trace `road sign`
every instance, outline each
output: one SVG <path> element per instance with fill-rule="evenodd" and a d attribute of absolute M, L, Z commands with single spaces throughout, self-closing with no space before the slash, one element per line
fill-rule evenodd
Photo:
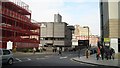
<path fill-rule="evenodd" d="M 12 49 L 13 47 L 13 42 L 9 41 L 7 43 L 7 49 Z"/>
<path fill-rule="evenodd" d="M 110 38 L 104 38 L 104 42 L 110 42 Z"/>

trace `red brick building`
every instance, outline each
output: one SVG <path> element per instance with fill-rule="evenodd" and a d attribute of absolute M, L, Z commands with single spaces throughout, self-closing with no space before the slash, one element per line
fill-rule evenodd
<path fill-rule="evenodd" d="M 15 47 L 19 49 L 20 48 L 29 48 L 38 47 L 40 42 L 39 36 L 40 34 L 40 27 L 37 25 L 32 23 L 31 20 L 31 11 L 29 10 L 29 6 L 23 2 L 19 0 L 13 0 L 16 2 L 13 2 L 8 0 L 5 2 L 0 1 L 0 15 L 2 20 L 0 24 L 0 29 L 1 33 L 2 33 L 0 37 L 1 37 L 0 40 L 1 45 L 0 46 L 2 48 L 6 48 L 7 46 L 7 42 L 9 41 L 13 42 L 13 48 L 15 48 Z"/>

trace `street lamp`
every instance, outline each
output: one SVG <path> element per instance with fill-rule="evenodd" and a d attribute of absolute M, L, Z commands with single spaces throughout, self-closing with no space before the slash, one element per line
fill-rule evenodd
<path fill-rule="evenodd" d="M 89 46 L 89 27 L 88 26 L 84 26 L 83 28 L 87 28 L 88 30 L 88 44 L 87 49 Z"/>

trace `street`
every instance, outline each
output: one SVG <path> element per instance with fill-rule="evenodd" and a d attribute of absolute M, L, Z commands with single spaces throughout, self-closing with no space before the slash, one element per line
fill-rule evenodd
<path fill-rule="evenodd" d="M 72 60 L 71 58 L 78 56 L 77 52 L 65 52 L 61 55 L 63 56 L 58 55 L 58 53 L 50 54 L 26 54 L 28 53 L 24 54 L 20 55 L 20 54 L 15 56 L 15 60 L 13 65 L 9 65 L 3 64 L 3 67 L 10 66 L 8 67 L 21 66 L 96 66 L 94 65 L 88 64 L 77 62 Z"/>

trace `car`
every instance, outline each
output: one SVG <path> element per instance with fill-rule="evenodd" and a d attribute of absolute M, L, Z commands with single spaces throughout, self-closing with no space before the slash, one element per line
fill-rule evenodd
<path fill-rule="evenodd" d="M 12 51 L 8 49 L 0 49 L 2 58 L 2 64 L 6 63 L 10 65 L 12 65 L 14 60 Z"/>

